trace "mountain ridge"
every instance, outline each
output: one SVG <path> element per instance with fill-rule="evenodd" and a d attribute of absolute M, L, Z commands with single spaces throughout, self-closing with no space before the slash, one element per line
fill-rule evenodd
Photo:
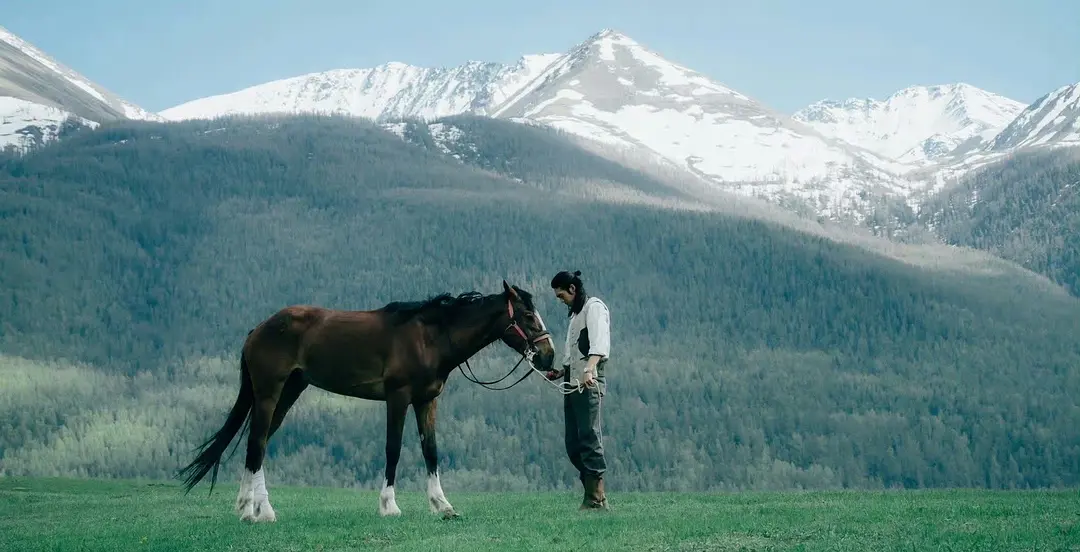
<path fill-rule="evenodd" d="M 883 100 L 871 98 L 847 98 L 843 100 L 821 100 L 795 112 L 793 118 L 854 145 L 865 147 L 896 161 L 918 167 L 976 149 L 991 140 L 1028 106 L 1023 103 L 962 82 L 946 84 L 911 86 L 895 92 Z"/>
<path fill-rule="evenodd" d="M 389 122 L 417 118 L 431 120 L 462 114 L 474 114 L 550 126 L 571 132 L 598 150 L 680 168 L 696 180 L 698 192 L 723 196 L 728 192 L 768 201 L 802 214 L 857 225 L 878 224 L 896 210 L 918 212 L 921 202 L 964 174 L 1021 148 L 1079 145 L 1080 109 L 1061 109 L 1045 95 L 1044 113 L 1028 113 L 1036 104 L 1020 110 L 1021 103 L 965 83 L 907 87 L 882 100 L 821 100 L 789 116 L 731 87 L 669 60 L 614 28 L 605 28 L 561 53 L 526 54 L 509 64 L 471 60 L 454 67 L 423 68 L 394 60 L 369 69 L 337 69 L 271 81 L 232 92 L 194 99 L 152 115 L 157 120 L 170 121 L 248 113 L 325 113 L 364 117 Z M 852 111 L 873 109 L 893 114 L 883 119 L 919 121 L 905 132 L 875 130 L 873 117 L 852 118 Z M 54 136 L 63 122 L 56 120 L 29 127 L 20 120 L 9 141 Z M 890 107 L 887 102 L 907 96 L 922 96 L 923 113 Z M 1064 113 L 1068 120 L 1044 122 Z M 846 120 L 842 128 L 828 122 Z"/>
<path fill-rule="evenodd" d="M 503 101 L 495 94 L 481 97 L 474 94 L 439 104 L 432 99 L 408 102 L 410 109 L 384 108 L 398 97 L 418 97 L 417 91 L 449 88 L 424 82 L 424 72 L 407 65 L 379 67 L 379 71 L 398 69 L 394 87 L 372 87 L 368 82 L 342 83 L 336 87 L 321 83 L 336 73 L 318 73 L 301 78 L 275 81 L 233 93 L 190 101 L 162 112 L 170 120 L 213 117 L 224 114 L 281 112 L 325 112 L 329 103 L 334 111 L 373 118 L 429 118 L 467 113 L 538 122 L 607 144 L 635 149 L 680 165 L 711 183 L 719 191 L 734 191 L 751 196 L 807 203 L 815 210 L 837 216 L 863 200 L 866 191 L 885 194 L 903 193 L 904 182 L 892 177 L 888 162 L 863 151 L 850 151 L 846 145 L 803 125 L 724 84 L 668 60 L 615 29 L 604 29 L 560 54 L 541 54 L 522 72 L 494 64 L 469 90 L 490 90 L 494 75 L 512 74 L 513 87 L 499 87 Z M 331 100 L 311 100 L 300 88 L 318 88 Z M 346 98 L 364 98 L 365 108 L 346 108 Z M 444 71 L 459 73 L 468 64 Z"/>
<path fill-rule="evenodd" d="M 488 107 L 499 104 L 553 61 L 557 54 L 524 55 L 514 64 L 505 65 L 493 62 L 470 61 L 455 67 L 427 68 L 395 61 L 364 69 L 337 69 L 306 74 L 249 87 L 231 93 L 192 100 L 162 111 L 160 116 L 175 121 L 213 116 L 273 112 L 280 113 L 338 113 L 374 119 L 416 117 L 434 118 L 471 111 L 486 113 Z M 346 90 L 334 96 L 331 92 Z"/>
<path fill-rule="evenodd" d="M 0 43 L 22 55 L 66 81 L 97 101 L 114 110 L 113 117 L 97 117 L 105 120 L 128 119 L 162 121 L 162 117 L 120 97 L 112 92 L 59 62 L 33 45 L 0 26 Z M 14 89 L 10 66 L 0 83 L 0 92 L 20 98 L 19 94 L 30 95 L 31 91 Z M 30 97 L 22 97 L 21 99 L 47 105 L 50 101 L 57 104 L 52 106 L 63 109 L 67 107 L 54 98 L 38 96 L 37 99 Z M 5 61 L 10 64 L 10 50 Z M 85 115 L 76 112 L 80 117 Z"/>
<path fill-rule="evenodd" d="M 1007 151 L 1026 146 L 1034 146 L 1051 144 L 1080 145 L 1080 81 L 1059 87 L 1036 100 L 1021 113 L 1005 128 L 995 138 L 992 145 L 986 149 L 997 151 Z"/>
<path fill-rule="evenodd" d="M 327 84 L 329 71 L 255 85 L 236 92 L 192 100 L 160 112 L 168 119 L 177 120 L 243 113 L 329 111 L 384 120 L 414 118 L 431 119 L 467 113 L 548 125 L 605 145 L 633 151 L 678 165 L 708 182 L 718 191 L 736 192 L 838 220 L 862 222 L 884 202 L 897 200 L 917 209 L 917 196 L 939 184 L 938 173 L 954 176 L 970 170 L 969 164 L 1027 107 L 1023 103 L 965 83 L 907 87 L 882 100 L 821 100 L 788 116 L 725 84 L 671 61 L 614 28 L 604 28 L 561 52 L 524 56 L 514 65 L 470 61 L 453 68 L 424 69 L 394 62 L 377 66 L 378 72 L 398 72 L 393 87 L 373 87 L 364 82 Z M 303 80 L 326 96 L 316 101 L 294 89 Z M 456 75 L 473 83 L 467 86 L 437 75 Z M 348 108 L 349 97 L 367 103 L 361 108 Z M 875 112 L 860 119 L 852 113 L 859 110 Z M 469 68 L 481 66 L 487 69 L 478 75 Z M 826 115 L 842 125 L 820 120 Z M 510 85 L 497 85 L 501 77 Z"/>

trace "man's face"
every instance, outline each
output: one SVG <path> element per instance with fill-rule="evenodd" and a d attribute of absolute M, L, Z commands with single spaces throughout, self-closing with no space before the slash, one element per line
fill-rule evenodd
<path fill-rule="evenodd" d="M 576 294 L 576 287 L 572 283 L 569 290 L 559 288 L 555 290 L 555 296 L 562 302 L 567 305 L 571 305 L 573 301 Z"/>

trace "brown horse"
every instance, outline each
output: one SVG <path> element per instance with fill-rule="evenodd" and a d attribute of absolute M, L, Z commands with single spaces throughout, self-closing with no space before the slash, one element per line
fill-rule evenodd
<path fill-rule="evenodd" d="M 553 342 L 528 292 L 503 282 L 503 292 L 489 295 L 470 292 L 454 297 L 446 293 L 420 302 L 396 302 L 370 311 L 342 311 L 310 306 L 290 306 L 275 313 L 249 332 L 240 357 L 240 392 L 222 428 L 200 447 L 196 459 L 178 473 L 189 492 L 212 468 L 211 494 L 221 457 L 236 434 L 250 420 L 245 467 L 235 505 L 242 521 L 276 521 L 276 514 L 269 503 L 262 467 L 268 440 L 281 425 L 287 412 L 308 385 L 341 395 L 385 402 L 387 407 L 385 480 L 379 499 L 380 515 L 400 515 L 393 490 L 404 424 L 409 404 L 413 406 L 428 476 L 427 493 L 431 510 L 448 518 L 457 515 L 443 493 L 439 478 L 435 428 L 437 400 L 451 371 L 499 338 L 524 357 L 537 371 L 548 371 L 554 362 Z"/>

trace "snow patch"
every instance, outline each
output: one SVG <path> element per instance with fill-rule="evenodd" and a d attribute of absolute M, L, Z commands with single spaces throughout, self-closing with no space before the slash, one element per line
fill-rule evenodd
<path fill-rule="evenodd" d="M 48 143 L 56 138 L 63 123 L 70 117 L 90 128 L 96 128 L 99 123 L 72 115 L 67 111 L 11 97 L 0 97 L 0 148 L 13 147 L 18 151 L 24 151 L 36 145 Z"/>

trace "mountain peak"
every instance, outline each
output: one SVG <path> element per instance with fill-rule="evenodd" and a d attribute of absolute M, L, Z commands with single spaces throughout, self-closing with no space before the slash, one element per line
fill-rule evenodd
<path fill-rule="evenodd" d="M 628 54 L 626 59 L 654 66 L 666 66 L 685 73 L 697 73 L 690 69 L 667 60 L 654 51 L 625 34 L 610 28 L 604 29 L 588 38 L 572 50 L 580 57 L 594 56 L 594 61 L 612 63 L 616 62 L 616 52 L 622 52 Z"/>
<path fill-rule="evenodd" d="M 844 100 L 821 100 L 795 113 L 793 118 L 809 125 L 825 134 L 911 166 L 922 166 L 980 148 L 991 140 L 1025 108 L 1025 104 L 962 82 L 953 83 L 910 86 L 894 92 L 883 100 L 872 98 L 851 98 Z"/>
<path fill-rule="evenodd" d="M 496 111 L 495 116 L 544 124 L 621 151 L 655 155 L 706 182 L 711 189 L 778 198 L 793 202 L 805 201 L 817 211 L 838 212 L 860 200 L 852 190 L 867 175 L 881 173 L 875 159 L 848 151 L 843 145 L 827 139 L 757 101 L 703 75 L 666 58 L 621 33 L 607 29 L 576 45 L 567 55 L 550 65 L 539 78 Z"/>
<path fill-rule="evenodd" d="M 893 93 L 889 97 L 896 97 L 914 95 L 922 95 L 939 96 L 945 94 L 949 94 L 969 92 L 976 92 L 989 93 L 985 91 L 964 82 L 958 82 L 954 83 L 948 83 L 924 85 L 914 85 L 904 88 Z"/>
<path fill-rule="evenodd" d="M 890 99 L 905 97 L 923 97 L 933 99 L 947 96 L 951 96 L 971 101 L 976 100 L 981 101 L 988 99 L 997 102 L 1010 104 L 1023 105 L 1022 103 L 964 82 L 953 83 L 909 86 L 894 93 L 885 100 L 887 103 Z"/>
<path fill-rule="evenodd" d="M 591 36 L 586 42 L 593 42 L 605 40 L 614 40 L 618 41 L 627 40 L 632 41 L 632 39 L 627 35 L 613 28 L 604 28 Z"/>

